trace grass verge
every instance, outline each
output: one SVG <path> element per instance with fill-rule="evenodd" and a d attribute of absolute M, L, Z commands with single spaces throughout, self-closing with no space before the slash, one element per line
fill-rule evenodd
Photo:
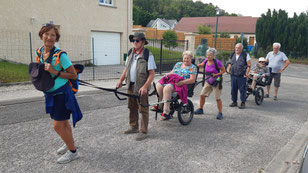
<path fill-rule="evenodd" d="M 28 66 L 23 64 L 17 64 L 11 63 L 7 61 L 0 61 L 0 82 L 3 83 L 9 83 L 20 82 L 29 81 L 30 79 L 29 75 L 28 74 Z"/>

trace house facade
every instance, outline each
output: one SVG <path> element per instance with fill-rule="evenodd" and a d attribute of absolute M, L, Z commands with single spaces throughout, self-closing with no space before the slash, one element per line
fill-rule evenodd
<path fill-rule="evenodd" d="M 175 20 L 170 20 L 157 18 L 156 20 L 152 20 L 148 23 L 146 27 L 152 28 L 156 28 L 158 30 L 173 30 L 177 23 L 177 21 Z"/>
<path fill-rule="evenodd" d="M 218 25 L 217 31 L 218 35 L 221 33 L 229 33 L 231 38 L 234 38 L 234 36 L 237 36 L 240 37 L 242 33 L 247 39 L 249 45 L 254 45 L 256 41 L 255 37 L 257 17 L 243 16 L 219 16 L 218 19 Z M 183 17 L 175 27 L 175 30 L 179 32 L 190 32 L 197 33 L 199 29 L 197 29 L 199 25 L 206 25 L 210 27 L 211 29 L 212 34 L 215 34 L 217 17 Z"/>
<path fill-rule="evenodd" d="M 10 60 L 15 62 L 28 63 L 32 60 L 30 57 L 35 57 L 35 50 L 43 44 L 38 35 L 38 33 L 43 24 L 52 23 L 58 27 L 61 35 L 60 41 L 56 45 L 67 52 L 72 61 L 94 60 L 95 65 L 123 64 L 123 55 L 127 52 L 131 45 L 128 38 L 132 31 L 132 14 L 133 0 L 93 0 L 89 1 L 79 0 L 67 0 L 63 1 L 57 0 L 48 1 L 34 0 L 19 1 L 17 0 L 1 0 L 0 5 L 0 59 Z"/>

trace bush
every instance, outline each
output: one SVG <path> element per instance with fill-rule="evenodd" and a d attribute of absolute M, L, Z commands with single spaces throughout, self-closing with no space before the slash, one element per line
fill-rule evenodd
<path fill-rule="evenodd" d="M 198 29 L 198 34 L 211 34 L 211 28 L 209 26 L 205 25 L 199 25 L 197 29 Z"/>
<path fill-rule="evenodd" d="M 230 38 L 230 33 L 226 33 L 224 32 L 220 34 L 220 37 L 223 38 Z"/>

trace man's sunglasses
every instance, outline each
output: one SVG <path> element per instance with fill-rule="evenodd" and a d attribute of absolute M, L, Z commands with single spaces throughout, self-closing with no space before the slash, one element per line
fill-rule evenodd
<path fill-rule="evenodd" d="M 134 42 L 138 43 L 142 40 L 137 39 L 133 39 L 132 42 Z"/>

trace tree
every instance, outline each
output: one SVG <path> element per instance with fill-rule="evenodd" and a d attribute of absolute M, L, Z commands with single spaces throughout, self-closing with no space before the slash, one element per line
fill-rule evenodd
<path fill-rule="evenodd" d="M 164 32 L 162 36 L 164 41 L 163 40 L 163 45 L 170 50 L 171 47 L 176 47 L 178 45 L 177 41 L 178 37 L 175 31 L 169 30 L 165 32 Z"/>
<path fill-rule="evenodd" d="M 156 20 L 157 18 L 174 19 L 178 21 L 183 17 L 197 17 L 216 16 L 216 10 L 217 6 L 216 6 L 211 3 L 204 3 L 200 1 L 186 0 L 134 0 L 133 2 L 134 8 L 138 7 L 139 11 L 134 10 L 133 16 L 135 25 L 140 25 L 145 26 L 151 20 Z M 222 10 L 221 15 L 225 16 L 229 16 L 229 15 L 233 16 L 236 14 L 230 14 Z M 136 14 L 139 17 L 135 17 Z M 135 20 L 137 18 L 140 20 Z"/>
<path fill-rule="evenodd" d="M 279 10 L 278 13 L 275 9 L 272 13 L 269 9 L 266 14 L 262 14 L 260 19 L 258 19 L 256 27 L 256 34 L 257 42 L 259 46 L 264 52 L 268 52 L 272 50 L 272 45 L 274 42 L 278 42 L 282 45 L 280 50 L 284 52 L 287 56 L 292 57 L 308 57 L 308 12 L 299 14 L 301 15 L 294 14 L 293 18 L 288 18 L 288 14 L 283 10 Z"/>
<path fill-rule="evenodd" d="M 197 29 L 198 29 L 198 34 L 211 34 L 211 28 L 209 26 L 205 25 L 199 25 Z"/>

